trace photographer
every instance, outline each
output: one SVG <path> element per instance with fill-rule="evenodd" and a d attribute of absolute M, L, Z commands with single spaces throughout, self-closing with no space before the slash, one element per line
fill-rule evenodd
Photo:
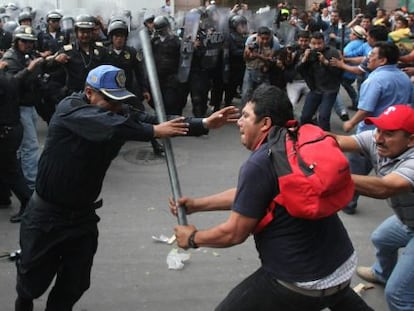
<path fill-rule="evenodd" d="M 270 84 L 269 79 L 270 62 L 272 61 L 276 51 L 280 49 L 279 43 L 276 37 L 273 36 L 271 30 L 267 27 L 259 27 L 257 33 L 252 35 L 246 40 L 244 52 L 243 56 L 246 64 L 246 68 L 243 80 L 242 95 L 242 106 L 246 103 L 248 98 L 255 88 L 261 84 Z"/>
<path fill-rule="evenodd" d="M 339 52 L 334 48 L 325 45 L 323 33 L 315 32 L 311 34 L 310 48 L 305 50 L 301 57 L 300 61 L 297 67 L 298 72 L 303 76 L 310 90 L 307 96 L 304 104 L 300 121 L 303 124 L 312 122 L 313 117 L 318 110 L 319 112 L 318 125 L 329 132 L 330 128 L 330 121 L 331 111 L 336 99 L 337 94 L 339 90 L 342 74 L 342 70 L 338 68 L 330 66 L 329 61 L 332 57 L 339 58 Z"/>

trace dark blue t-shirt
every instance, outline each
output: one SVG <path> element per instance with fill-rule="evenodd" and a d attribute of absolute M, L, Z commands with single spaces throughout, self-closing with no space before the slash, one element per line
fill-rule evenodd
<path fill-rule="evenodd" d="M 263 231 L 255 235 L 255 243 L 264 269 L 270 272 L 278 279 L 291 282 L 303 282 L 321 279 L 331 274 L 353 254 L 353 247 L 348 235 L 337 214 L 320 220 L 308 220 L 291 217 L 284 208 L 278 205 L 275 210 L 275 218 Z M 240 169 L 237 191 L 232 210 L 245 216 L 260 219 L 265 215 L 267 207 L 278 192 L 277 180 L 268 151 L 268 144 L 264 143 L 258 150 L 253 152 L 249 158 Z"/>

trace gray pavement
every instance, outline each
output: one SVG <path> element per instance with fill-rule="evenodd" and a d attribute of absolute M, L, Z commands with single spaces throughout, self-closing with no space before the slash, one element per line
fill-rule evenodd
<path fill-rule="evenodd" d="M 167 198 L 171 193 L 165 161 L 136 159 L 136 155 L 150 154 L 150 143 L 127 143 L 108 171 L 102 194 L 104 205 L 97 213 L 101 216 L 99 246 L 93 267 L 91 287 L 76 305 L 74 311 L 111 311 L 115 310 L 128 311 L 146 310 L 151 311 L 211 311 L 237 283 L 254 271 L 260 265 L 252 238 L 241 245 L 226 249 L 215 249 L 203 248 L 189 251 L 191 258 L 180 271 L 169 270 L 166 263 L 167 254 L 175 246 L 153 242 L 152 236 L 166 235 L 171 237 L 176 220 L 168 211 Z M 175 138 L 172 142 L 176 159 L 179 177 L 183 195 L 200 196 L 223 190 L 236 184 L 239 167 L 249 154 L 240 144 L 237 126 L 229 126 L 213 131 L 208 136 L 197 138 Z M 392 213 L 381 200 L 361 198 L 357 214 L 352 216 L 340 214 L 357 250 L 360 264 L 369 265 L 374 258 L 374 250 L 370 240 L 370 234 L 381 221 Z M 13 311 L 15 295 L 15 268 L 13 263 L 1 259 L 0 264 L 0 311 Z M 18 225 L 8 222 L 12 209 L 0 209 L 0 252 L 18 249 Z M 188 221 L 200 228 L 210 227 L 226 219 L 228 212 L 216 212 L 188 216 Z M 387 311 L 381 285 L 362 293 L 364 298 L 376 311 Z M 35 301 L 35 311 L 44 310 L 47 296 L 45 295 Z M 334 133 L 340 131 L 340 122 L 336 115 L 332 117 Z M 39 129 L 42 139 L 46 131 L 44 124 L 40 124 Z M 351 285 L 356 285 L 362 281 L 355 276 Z M 17 201 L 13 200 L 13 210 L 17 210 Z"/>

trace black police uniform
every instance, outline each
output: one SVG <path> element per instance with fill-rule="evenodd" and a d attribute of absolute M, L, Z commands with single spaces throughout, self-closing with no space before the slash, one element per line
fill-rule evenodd
<path fill-rule="evenodd" d="M 18 81 L 19 89 L 19 94 L 18 101 L 21 106 L 39 106 L 41 99 L 39 76 L 44 72 L 44 65 L 36 66 L 32 72 L 27 69 L 28 64 L 35 58 L 39 57 L 35 50 L 25 54 L 18 50 L 12 47 L 4 55 L 2 59 L 8 63 L 7 68 L 7 72 L 13 74 Z"/>
<path fill-rule="evenodd" d="M 143 105 L 142 107 L 143 93 L 148 91 L 149 87 L 144 71 L 142 60 L 142 54 L 132 47 L 126 46 L 118 53 L 114 50 L 111 44 L 107 49 L 107 53 L 104 62 L 111 65 L 115 66 L 124 70 L 126 78 L 126 83 L 125 81 L 126 88 L 137 96 L 136 101 L 140 103 L 137 108 L 144 109 Z"/>
<path fill-rule="evenodd" d="M 40 158 L 36 190 L 26 209 L 22 220 L 20 234 L 21 256 L 17 263 L 17 286 L 18 298 L 16 302 L 16 310 L 31 310 L 32 300 L 44 293 L 58 272 L 57 278 L 48 298 L 47 310 L 70 310 L 90 285 L 90 273 L 98 242 L 98 232 L 97 223 L 99 219 L 94 210 L 103 203 L 97 201 L 100 194 L 104 177 L 109 166 L 127 140 L 147 141 L 154 137 L 153 124 L 158 123 L 157 118 L 142 111 L 132 112 L 127 105 L 123 105 L 123 112 L 114 113 L 95 105 L 88 104 L 86 97 L 83 93 L 74 93 L 59 104 L 50 124 L 43 152 Z M 201 119 L 187 119 L 190 125 L 189 135 L 202 135 L 208 132 L 204 127 Z"/>
<path fill-rule="evenodd" d="M 84 86 L 86 79 L 88 72 L 100 65 L 105 64 L 104 60 L 105 60 L 107 52 L 103 45 L 96 43 L 91 43 L 88 53 L 87 53 L 81 49 L 77 40 L 76 42 L 65 46 L 57 52 L 59 54 L 64 53 L 70 57 L 70 59 L 67 63 L 63 65 L 65 69 L 66 73 L 66 86 L 68 95 L 74 92 L 78 92 L 84 89 Z"/>
<path fill-rule="evenodd" d="M 0 29 L 0 52 L 2 53 L 6 51 L 11 47 L 12 43 L 12 35 L 8 32 L 2 29 Z"/>
<path fill-rule="evenodd" d="M 247 37 L 246 35 L 237 33 L 236 31 L 231 31 L 228 38 L 229 54 L 229 63 L 230 71 L 228 83 L 225 86 L 225 105 L 228 106 L 232 104 L 232 99 L 236 96 L 237 92 L 237 87 L 242 87 L 245 68 L 245 63 L 243 57 L 244 50 Z"/>
<path fill-rule="evenodd" d="M 194 116 L 199 117 L 205 116 L 207 109 L 208 93 L 213 85 L 212 102 L 215 107 L 219 97 L 222 93 L 222 88 L 220 85 L 222 82 L 222 63 L 220 62 L 222 59 L 223 37 L 220 33 L 212 34 L 200 29 L 197 34 L 197 38 L 201 41 L 201 46 L 194 49 L 189 80 L 189 87 L 191 95 Z"/>
<path fill-rule="evenodd" d="M 21 170 L 20 163 L 17 159 L 16 152 L 20 145 L 23 134 L 23 129 L 20 120 L 20 112 L 18 102 L 16 99 L 18 96 L 17 81 L 12 75 L 7 73 L 3 70 L 0 70 L 0 95 L 1 99 L 0 108 L 0 185 L 7 187 L 4 189 L 11 189 L 21 203 L 20 211 L 23 211 L 31 195 L 31 191 L 28 187 Z"/>
<path fill-rule="evenodd" d="M 184 93 L 183 85 L 177 80 L 177 74 L 180 58 L 180 45 L 181 43 L 179 37 L 175 35 L 170 34 L 162 38 L 158 35 L 155 35 L 151 40 L 153 55 L 156 67 L 160 86 L 166 113 L 172 115 L 181 115 L 187 99 Z"/>
<path fill-rule="evenodd" d="M 42 119 L 48 123 L 55 110 L 55 107 L 65 95 L 66 72 L 62 66 L 46 66 L 41 90 L 42 96 L 42 103 L 38 110 L 38 112 Z M 53 55 L 69 43 L 70 38 L 69 34 L 58 30 L 54 36 L 46 30 L 39 33 L 37 42 L 38 50 L 41 52 L 50 51 Z"/>

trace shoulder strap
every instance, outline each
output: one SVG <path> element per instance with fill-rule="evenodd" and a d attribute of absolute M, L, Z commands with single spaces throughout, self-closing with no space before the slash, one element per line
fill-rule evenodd
<path fill-rule="evenodd" d="M 287 157 L 286 152 L 286 138 L 288 130 L 285 128 L 275 127 L 270 131 L 268 138 L 268 145 L 269 149 L 268 154 L 272 161 L 276 176 L 280 176 L 286 171 L 282 168 L 288 167 L 290 168 Z M 267 209 L 265 216 L 261 219 L 254 229 L 252 234 L 256 234 L 262 231 L 274 218 L 274 212 L 277 205 L 275 200 L 276 196 L 271 202 Z"/>

